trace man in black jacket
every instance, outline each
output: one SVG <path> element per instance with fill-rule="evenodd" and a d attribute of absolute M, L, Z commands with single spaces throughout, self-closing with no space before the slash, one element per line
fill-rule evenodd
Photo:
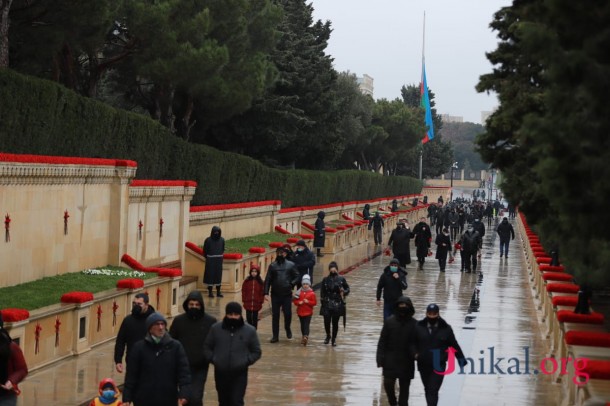
<path fill-rule="evenodd" d="M 188 386 L 191 381 L 187 356 L 181 343 L 170 336 L 167 332 L 167 320 L 159 313 L 153 313 L 146 320 L 147 335 L 144 339 L 139 341 L 134 345 L 126 375 L 123 394 L 123 405 L 152 406 L 185 405 L 189 397 Z"/>
<path fill-rule="evenodd" d="M 419 223 L 414 227 L 413 232 L 415 239 L 416 253 L 418 260 L 418 269 L 423 271 L 423 266 L 425 262 L 425 259 L 428 255 L 431 243 L 432 236 L 431 231 L 424 217 L 422 217 Z M 437 228 L 439 224 L 437 220 Z M 442 224 L 444 220 L 440 222 Z"/>
<path fill-rule="evenodd" d="M 411 263 L 410 252 L 410 241 L 414 236 L 407 224 L 406 221 L 401 221 L 397 223 L 397 228 L 392 231 L 388 243 L 392 250 L 394 257 L 398 259 L 401 267 L 405 267 L 406 265 Z"/>
<path fill-rule="evenodd" d="M 378 282 L 376 294 L 377 302 L 378 307 L 381 303 L 381 296 L 383 291 L 384 307 L 384 320 L 391 316 L 394 311 L 397 299 L 402 296 L 403 290 L 407 289 L 407 282 L 406 278 L 407 274 L 406 270 L 400 267 L 398 259 L 393 258 L 380 277 Z"/>
<path fill-rule="evenodd" d="M 286 260 L 287 251 L 282 247 L 278 247 L 276 253 L 276 260 L 269 265 L 265 280 L 265 301 L 271 300 L 272 310 L 272 335 L 271 343 L 275 343 L 279 341 L 279 328 L 280 308 L 284 315 L 284 324 L 287 338 L 292 339 L 291 325 L 292 305 L 292 290 L 299 280 L 299 274 L 293 262 Z"/>
<path fill-rule="evenodd" d="M 256 329 L 243 321 L 242 308 L 238 302 L 231 302 L 226 305 L 226 315 L 223 320 L 216 323 L 212 327 L 204 345 L 206 358 L 214 365 L 216 389 L 218 394 L 219 406 L 243 406 L 248 377 L 248 368 L 261 358 L 262 353 Z"/>
<path fill-rule="evenodd" d="M 416 321 L 413 317 L 415 310 L 409 297 L 401 296 L 396 303 L 394 315 L 385 320 L 377 346 L 377 366 L 383 368 L 383 383 L 390 405 L 408 406 L 410 381 L 414 378 L 414 358 L 417 351 L 417 342 Z M 398 400 L 396 399 L 395 388 L 396 379 L 399 380 L 400 391 Z"/>
<path fill-rule="evenodd" d="M 481 243 L 481 238 L 478 232 L 474 228 L 472 224 L 468 224 L 466 232 L 462 236 L 460 240 L 460 244 L 462 248 L 461 254 L 464 259 L 465 272 L 469 273 L 476 270 L 478 262 L 477 261 L 477 253 Z"/>
<path fill-rule="evenodd" d="M 441 387 L 443 380 L 445 374 L 451 373 L 456 370 L 455 359 L 460 366 L 465 365 L 466 361 L 464 356 L 451 327 L 445 320 L 440 317 L 438 304 L 431 304 L 427 306 L 425 318 L 417 323 L 416 328 L 418 348 L 416 359 L 418 368 L 423 385 L 424 385 L 426 401 L 428 406 L 436 406 L 438 402 L 438 393 Z M 449 361 L 449 368 L 447 371 L 447 361 Z M 450 347 L 454 350 L 449 350 L 450 356 L 447 351 Z"/>
<path fill-rule="evenodd" d="M 185 350 L 189 363 L 192 382 L 190 388 L 190 393 L 189 406 L 203 406 L 204 388 L 208 373 L 209 363 L 205 357 L 203 346 L 211 327 L 217 320 L 212 315 L 206 314 L 202 294 L 196 290 L 189 294 L 183 303 L 183 308 L 185 312 L 174 319 L 169 332 L 171 336 L 182 344 Z"/>
<path fill-rule="evenodd" d="M 145 293 L 138 293 L 134 298 L 132 305 L 131 315 L 129 315 L 123 320 L 116 338 L 114 354 L 114 361 L 117 372 L 121 373 L 124 371 L 123 360 L 123 356 L 126 348 L 125 362 L 128 364 L 131 349 L 136 342 L 144 338 L 147 334 L 146 321 L 147 317 L 155 312 L 153 306 L 149 304 L 149 296 Z"/>
<path fill-rule="evenodd" d="M 309 250 L 305 241 L 303 240 L 297 240 L 295 252 L 293 257 L 293 261 L 299 273 L 299 279 L 297 283 L 297 288 L 299 288 L 300 290 L 302 277 L 307 274 L 309 276 L 313 284 L 313 272 L 316 261 L 316 258 L 313 252 Z"/>
<path fill-rule="evenodd" d="M 514 230 L 512 225 L 508 221 L 508 220 L 505 216 L 499 226 L 498 224 L 497 230 L 500 240 L 500 256 L 502 259 L 503 255 L 508 257 L 509 246 L 511 239 L 514 240 L 515 236 Z"/>

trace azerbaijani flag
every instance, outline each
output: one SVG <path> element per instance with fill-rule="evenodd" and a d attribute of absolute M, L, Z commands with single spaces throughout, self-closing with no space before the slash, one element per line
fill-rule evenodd
<path fill-rule="evenodd" d="M 429 98 L 428 89 L 425 70 L 425 63 L 426 62 L 422 61 L 422 78 L 420 84 L 420 105 L 425 111 L 425 123 L 428 128 L 422 141 L 422 145 L 434 138 L 434 132 L 430 102 Z"/>

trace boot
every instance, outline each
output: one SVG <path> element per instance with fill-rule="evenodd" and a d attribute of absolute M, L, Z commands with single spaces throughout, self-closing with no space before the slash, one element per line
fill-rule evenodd
<path fill-rule="evenodd" d="M 213 289 L 213 287 L 212 286 L 208 286 L 208 290 L 209 292 L 208 296 L 211 298 L 214 298 Z"/>
<path fill-rule="evenodd" d="M 321 249 L 319 247 L 317 250 L 317 257 L 322 257 L 325 255 L 321 253 Z"/>
<path fill-rule="evenodd" d="M 221 287 L 220 285 L 216 287 L 217 295 L 217 297 L 221 298 L 224 297 L 221 292 Z"/>
<path fill-rule="evenodd" d="M 331 338 L 329 337 L 331 336 L 327 335 L 324 341 L 324 344 L 328 344 L 329 343 Z"/>

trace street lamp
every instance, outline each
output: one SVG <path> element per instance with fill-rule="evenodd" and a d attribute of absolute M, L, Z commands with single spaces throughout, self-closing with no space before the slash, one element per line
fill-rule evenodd
<path fill-rule="evenodd" d="M 458 167 L 458 162 L 454 162 L 451 167 L 450 182 L 450 190 L 451 188 L 450 197 L 450 201 L 454 200 L 453 199 L 453 181 L 454 169 L 457 169 Z"/>
<path fill-rule="evenodd" d="M 489 187 L 489 196 L 488 200 L 491 201 L 493 200 L 493 193 L 494 177 L 495 171 L 492 167 L 491 172 L 491 181 Z"/>

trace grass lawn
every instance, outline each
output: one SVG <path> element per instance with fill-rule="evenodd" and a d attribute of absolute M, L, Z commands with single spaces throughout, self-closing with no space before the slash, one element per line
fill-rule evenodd
<path fill-rule="evenodd" d="M 225 241 L 225 252 L 230 253 L 247 253 L 250 247 L 260 247 L 269 248 L 268 244 L 271 242 L 286 242 L 287 238 L 300 238 L 299 236 L 284 234 L 277 232 L 272 232 L 248 237 L 229 239 Z"/>
<path fill-rule="evenodd" d="M 156 277 L 157 273 L 144 273 L 144 276 L 134 276 L 133 270 L 120 267 L 107 266 L 103 268 L 114 271 L 123 271 L 129 274 L 118 276 L 96 275 L 91 275 L 80 272 L 65 274 L 53 277 L 48 277 L 35 281 L 9 287 L 0 288 L 0 309 L 9 308 L 19 308 L 31 310 L 54 304 L 59 303 L 61 296 L 65 293 L 73 291 L 85 291 L 94 293 L 115 288 L 118 280 L 136 277 L 142 279 L 148 279 Z"/>

